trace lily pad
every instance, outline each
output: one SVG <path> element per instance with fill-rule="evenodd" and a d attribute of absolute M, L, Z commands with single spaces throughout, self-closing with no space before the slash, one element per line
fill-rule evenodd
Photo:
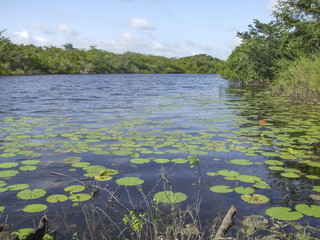
<path fill-rule="evenodd" d="M 0 206 L 0 212 L 3 212 L 5 208 L 4 206 Z"/>
<path fill-rule="evenodd" d="M 320 192 L 320 186 L 313 186 L 313 190 L 317 192 Z"/>
<path fill-rule="evenodd" d="M 315 167 L 319 167 L 320 169 L 320 162 L 311 162 L 307 164 L 310 166 Z"/>
<path fill-rule="evenodd" d="M 54 203 L 67 201 L 68 199 L 69 198 L 65 195 L 61 194 L 54 194 L 56 195 L 52 195 L 48 197 L 47 198 L 46 200 L 50 203 Z"/>
<path fill-rule="evenodd" d="M 90 199 L 91 199 L 91 195 L 90 194 L 82 193 L 76 193 L 78 194 L 73 194 L 68 198 L 71 200 L 77 202 L 82 201 L 86 201 Z"/>
<path fill-rule="evenodd" d="M 154 162 L 159 163 L 167 163 L 171 161 L 168 159 L 155 159 Z"/>
<path fill-rule="evenodd" d="M 241 195 L 241 199 L 246 202 L 253 204 L 263 204 L 269 202 L 269 198 L 263 195 L 257 194 L 250 195 L 246 194 L 245 195 Z"/>
<path fill-rule="evenodd" d="M 77 168 L 82 168 L 86 167 L 90 165 L 90 163 L 86 162 L 75 162 L 77 163 L 72 163 L 71 166 Z"/>
<path fill-rule="evenodd" d="M 43 189 L 36 189 L 32 190 L 29 189 L 25 190 L 24 190 L 18 193 L 17 196 L 18 198 L 26 200 L 31 199 L 36 199 L 42 197 L 46 194 L 46 191 Z"/>
<path fill-rule="evenodd" d="M 19 168 L 21 171 L 33 171 L 37 169 L 37 167 L 35 166 L 23 166 Z"/>
<path fill-rule="evenodd" d="M 320 179 L 320 177 L 316 175 L 305 175 L 306 178 L 313 179 Z"/>
<path fill-rule="evenodd" d="M 221 170 L 217 172 L 218 174 L 226 177 L 236 177 L 240 175 L 240 173 L 236 171 Z"/>
<path fill-rule="evenodd" d="M 241 186 L 239 187 L 235 187 L 234 190 L 236 193 L 243 194 L 251 194 L 255 192 L 255 190 L 253 188 L 249 187 L 245 188 Z"/>
<path fill-rule="evenodd" d="M 292 172 L 284 172 L 286 173 L 282 173 L 280 174 L 284 177 L 291 178 L 298 178 L 301 176 L 297 174 Z"/>
<path fill-rule="evenodd" d="M 0 171 L 0 178 L 7 178 L 15 176 L 20 172 L 16 170 L 3 170 L 5 171 Z"/>
<path fill-rule="evenodd" d="M 20 162 L 22 163 L 20 164 L 29 165 L 35 165 L 40 163 L 42 161 L 38 160 L 25 160 Z"/>
<path fill-rule="evenodd" d="M 296 205 L 295 206 L 295 210 L 305 215 L 320 218 L 320 206 L 314 205 L 309 206 L 305 204 L 298 204 Z"/>
<path fill-rule="evenodd" d="M 171 191 L 161 191 L 163 192 L 159 192 L 154 195 L 154 199 L 158 202 L 164 203 L 168 203 L 172 204 L 181 202 L 186 200 L 187 199 L 187 195 L 181 192 L 177 192 L 175 193 Z"/>
<path fill-rule="evenodd" d="M 143 164 L 148 163 L 151 161 L 149 159 L 139 158 L 134 158 L 136 159 L 131 159 L 130 162 L 136 164 Z"/>
<path fill-rule="evenodd" d="M 290 208 L 286 207 L 272 207 L 268 209 L 267 209 L 265 213 L 269 216 L 273 218 L 275 218 L 279 220 L 290 221 L 295 221 L 303 217 L 303 216 L 300 212 L 296 211 L 292 211 Z"/>
<path fill-rule="evenodd" d="M 188 160 L 181 158 L 177 158 L 179 159 L 172 159 L 171 162 L 173 162 L 177 164 L 183 164 L 188 162 Z"/>
<path fill-rule="evenodd" d="M 13 162 L 7 162 L 3 163 L 0 163 L 0 168 L 10 168 L 15 167 L 19 165 L 19 163 Z"/>
<path fill-rule="evenodd" d="M 213 172 L 207 172 L 206 175 L 211 176 L 218 176 L 220 174 Z"/>
<path fill-rule="evenodd" d="M 218 185 L 210 187 L 210 189 L 212 192 L 221 193 L 228 193 L 233 192 L 233 189 L 230 188 L 230 186 L 222 185 Z"/>
<path fill-rule="evenodd" d="M 33 228 L 21 228 L 23 229 L 19 229 L 18 231 L 11 233 L 14 234 L 15 234 L 19 236 L 19 239 L 25 239 L 25 238 L 28 234 L 34 230 Z"/>
<path fill-rule="evenodd" d="M 277 166 L 281 166 L 285 164 L 284 163 L 280 161 L 276 160 L 266 160 L 265 163 L 269 165 Z"/>
<path fill-rule="evenodd" d="M 31 205 L 27 205 L 23 210 L 25 212 L 31 213 L 44 211 L 45 210 L 47 209 L 47 206 L 43 204 L 29 204 Z"/>
<path fill-rule="evenodd" d="M 94 176 L 94 179 L 97 181 L 108 181 L 112 179 L 112 176 L 107 176 L 109 175 L 105 176 Z"/>
<path fill-rule="evenodd" d="M 134 186 L 141 185 L 145 181 L 137 177 L 123 177 L 125 178 L 121 178 L 117 180 L 116 179 L 116 183 L 119 185 L 128 186 Z"/>
<path fill-rule="evenodd" d="M 27 184 L 15 184 L 17 185 L 12 185 L 7 187 L 8 189 L 13 191 L 18 190 L 23 190 L 29 187 L 29 185 Z"/>
<path fill-rule="evenodd" d="M 270 189 L 270 188 L 269 184 L 266 183 L 262 181 L 258 181 L 253 185 L 251 186 L 258 189 L 268 189 L 266 188 Z"/>
<path fill-rule="evenodd" d="M 82 158 L 80 157 L 70 157 L 65 159 L 64 158 L 63 163 L 68 163 L 72 164 L 73 163 L 80 162 Z"/>
<path fill-rule="evenodd" d="M 258 181 L 261 181 L 261 178 L 255 176 L 249 175 L 240 175 L 236 177 L 238 178 L 237 179 L 240 181 L 250 183 L 254 183 Z"/>
<path fill-rule="evenodd" d="M 81 192 L 85 190 L 85 186 L 81 185 L 72 185 L 70 186 L 69 186 L 65 188 L 64 187 L 64 191 L 68 192 L 73 193 Z"/>
<path fill-rule="evenodd" d="M 230 163 L 238 165 L 247 165 L 247 166 L 249 165 L 253 165 L 254 163 L 249 160 L 245 159 L 232 159 L 234 160 L 230 160 Z"/>
<path fill-rule="evenodd" d="M 280 171 L 284 170 L 284 168 L 280 166 L 269 166 L 269 169 L 273 171 Z"/>

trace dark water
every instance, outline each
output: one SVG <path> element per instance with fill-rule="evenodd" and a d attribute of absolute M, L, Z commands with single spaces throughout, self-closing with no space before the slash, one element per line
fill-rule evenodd
<path fill-rule="evenodd" d="M 100 191 L 100 197 L 76 205 L 70 200 L 56 204 L 46 202 L 47 197 L 54 194 L 66 194 L 64 187 L 75 184 L 85 184 L 87 193 L 93 192 L 90 187 L 94 184 L 115 192 L 118 199 L 130 207 L 130 200 L 138 209 L 142 194 L 135 187 L 118 187 L 115 180 L 124 177 L 138 177 L 145 181 L 141 186 L 151 202 L 154 193 L 170 188 L 175 192 L 185 193 L 188 197 L 183 206 L 201 199 L 200 214 L 205 229 L 218 214 L 224 215 L 232 204 L 238 208 L 237 218 L 241 220 L 245 216 L 253 214 L 266 216 L 264 211 L 273 206 L 295 208 L 296 204 L 320 205 L 319 192 L 313 186 L 320 186 L 319 154 L 314 143 L 320 137 L 319 108 L 301 104 L 293 105 L 290 101 L 253 90 L 243 89 L 231 85 L 217 75 L 50 75 L 52 76 L 0 77 L 0 163 L 13 162 L 20 164 L 10 168 L 0 168 L 0 171 L 17 170 L 18 174 L 10 177 L 2 176 L 0 180 L 3 190 L 0 195 L 0 206 L 5 207 L 0 219 L 14 225 L 14 231 L 24 227 L 33 227 L 33 220 L 37 222 L 44 213 L 25 213 L 22 209 L 28 204 L 41 203 L 47 205 L 47 215 L 58 232 L 61 239 L 68 239 L 74 231 L 82 234 L 87 231 L 88 219 L 83 209 L 87 206 L 96 206 L 102 209 L 107 205 L 104 191 Z M 254 193 L 268 197 L 268 202 L 259 204 L 245 202 L 237 192 L 219 193 L 210 191 L 210 186 L 225 185 L 232 189 L 239 186 L 250 187 L 256 183 L 234 179 L 225 179 L 224 175 L 208 176 L 207 172 L 216 173 L 222 170 L 236 171 L 240 174 L 258 177 L 271 188 L 256 188 Z M 81 161 L 111 169 L 117 169 L 119 173 L 109 181 L 97 182 L 84 175 L 86 171 L 63 161 L 70 157 L 81 157 Z M 3 189 L 9 186 L 24 183 L 29 184 L 29 189 L 46 189 L 46 195 L 40 198 L 25 200 L 17 198 L 17 191 Z M 183 164 L 165 163 L 155 163 L 155 159 L 188 159 L 189 155 L 199 158 L 199 165 L 192 169 L 189 162 Z M 26 160 L 41 160 L 34 171 L 25 171 L 20 169 Z M 319 218 L 304 216 L 299 221 L 303 224 L 320 225 Z M 282 162 L 282 170 L 273 170 L 265 160 L 277 160 Z M 137 156 L 151 161 L 145 164 L 135 164 L 129 161 Z M 250 161 L 250 165 L 232 164 L 233 159 L 245 159 Z M 161 170 L 171 185 L 160 180 Z M 122 221 L 123 215 L 116 219 L 116 213 L 109 213 L 115 221 Z M 286 176 L 289 171 L 297 175 Z"/>

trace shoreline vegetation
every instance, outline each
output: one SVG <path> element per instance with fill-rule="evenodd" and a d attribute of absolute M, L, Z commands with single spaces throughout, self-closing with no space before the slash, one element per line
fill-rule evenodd
<path fill-rule="evenodd" d="M 0 75 L 70 74 L 147 73 L 176 73 L 199 74 L 219 74 L 230 81 L 239 82 L 245 85 L 259 86 L 268 90 L 269 94 L 284 96 L 297 101 L 309 102 L 320 105 L 320 4 L 318 0 L 278 0 L 273 13 L 274 19 L 268 23 L 263 23 L 255 18 L 246 32 L 238 32 L 237 37 L 241 38 L 241 44 L 235 48 L 226 61 L 204 54 L 187 57 L 172 58 L 129 52 L 118 54 L 98 49 L 92 45 L 89 50 L 74 48 L 71 43 L 64 44 L 62 48 L 51 46 L 40 47 L 32 45 L 18 45 L 13 43 L 7 38 L 3 36 L 4 30 L 0 32 Z"/>

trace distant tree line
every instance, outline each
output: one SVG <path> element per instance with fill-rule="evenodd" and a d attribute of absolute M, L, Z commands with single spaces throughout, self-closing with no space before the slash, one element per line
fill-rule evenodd
<path fill-rule="evenodd" d="M 159 56 L 147 55 L 137 53 L 129 52 L 118 54 L 98 49 L 92 46 L 89 50 L 79 49 L 74 48 L 71 43 L 64 44 L 62 48 L 51 46 L 45 47 L 41 47 L 33 45 L 18 45 L 11 42 L 9 38 L 3 37 L 3 30 L 0 34 L 0 75 L 19 75 L 42 74 L 96 74 L 119 73 L 212 73 L 217 73 L 219 67 L 222 63 L 220 59 L 203 54 L 188 57 L 176 58 L 168 58 Z"/>
<path fill-rule="evenodd" d="M 246 32 L 239 32 L 237 36 L 242 39 L 242 44 L 236 48 L 225 62 L 219 72 L 222 76 L 227 78 L 232 81 L 240 81 L 246 84 L 261 84 L 268 85 L 275 92 L 302 99 L 309 98 L 320 102 L 320 0 L 278 0 L 273 15 L 275 19 L 268 23 L 263 23 L 255 19 Z"/>

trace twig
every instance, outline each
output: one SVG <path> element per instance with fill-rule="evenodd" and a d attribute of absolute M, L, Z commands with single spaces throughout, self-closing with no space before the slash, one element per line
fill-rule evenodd
<path fill-rule="evenodd" d="M 237 210 L 233 205 L 232 205 L 225 216 L 223 220 L 221 225 L 218 230 L 217 233 L 213 239 L 214 240 L 219 240 L 219 239 L 224 237 L 226 232 L 227 232 L 229 228 L 233 226 L 235 224 L 232 221 L 233 216 L 236 214 Z"/>

